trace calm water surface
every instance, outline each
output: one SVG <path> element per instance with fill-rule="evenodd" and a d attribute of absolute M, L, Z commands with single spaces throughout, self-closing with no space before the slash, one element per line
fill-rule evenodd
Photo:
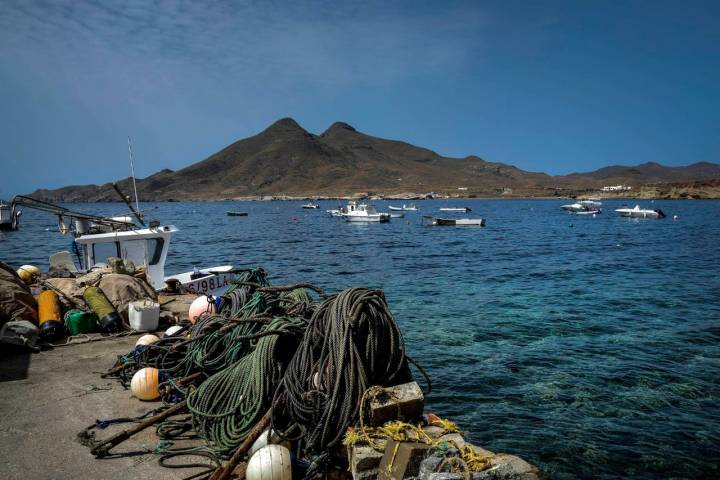
<path fill-rule="evenodd" d="M 540 465 L 550 478 L 717 478 L 720 470 L 720 201 L 656 201 L 652 206 L 669 214 L 665 220 L 635 220 L 618 218 L 612 210 L 622 205 L 621 201 L 605 201 L 605 213 L 595 218 L 572 217 L 558 209 L 566 201 L 536 200 L 418 201 L 421 211 L 383 225 L 348 225 L 323 213 L 338 202 L 321 202 L 321 210 L 301 210 L 299 202 L 229 202 L 140 204 L 150 215 L 181 228 L 171 247 L 166 273 L 219 264 L 265 267 L 275 284 L 307 280 L 332 291 L 360 285 L 382 288 L 405 335 L 410 355 L 423 364 L 435 381 L 428 408 L 457 421 L 473 441 L 493 450 L 517 453 Z M 26 210 L 20 232 L 0 233 L 0 259 L 16 266 L 29 262 L 46 267 L 48 255 L 66 247 L 70 239 L 59 237 L 54 217 Z M 444 205 L 469 205 L 473 215 L 487 218 L 487 228 L 421 227 L 420 214 L 435 214 Z M 118 213 L 119 205 L 83 204 L 72 208 L 103 214 Z M 249 217 L 225 217 L 224 210 L 247 210 Z M 381 210 L 388 202 L 375 202 Z"/>

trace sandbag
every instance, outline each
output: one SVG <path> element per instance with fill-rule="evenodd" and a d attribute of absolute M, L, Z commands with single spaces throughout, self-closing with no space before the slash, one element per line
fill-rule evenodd
<path fill-rule="evenodd" d="M 128 275 L 110 273 L 110 274 L 103 275 L 98 285 L 108 299 L 127 322 L 128 320 L 128 304 L 134 301 L 146 299 L 157 301 L 157 295 L 153 288 L 144 281 Z"/>
<path fill-rule="evenodd" d="M 0 261 L 0 326 L 8 322 L 25 320 L 37 325 L 38 319 L 37 303 L 29 289 L 18 276 L 13 268 Z"/>
<path fill-rule="evenodd" d="M 60 300 L 63 304 L 66 310 L 69 309 L 77 308 L 76 304 L 69 302 L 66 297 L 71 297 L 81 304 L 85 304 L 83 296 L 84 287 L 80 285 L 76 278 L 50 278 L 45 281 L 54 287 L 64 294 L 60 296 Z"/>

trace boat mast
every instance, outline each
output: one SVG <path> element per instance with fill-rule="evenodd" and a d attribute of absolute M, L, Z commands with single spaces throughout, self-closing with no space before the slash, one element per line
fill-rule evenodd
<path fill-rule="evenodd" d="M 134 172 L 134 168 L 133 155 L 130 136 L 128 136 L 128 143 L 129 155 L 131 170 L 131 174 L 132 178 L 135 197 L 136 203 L 136 209 L 138 212 L 140 211 L 139 206 L 139 201 L 137 192 L 136 181 Z"/>

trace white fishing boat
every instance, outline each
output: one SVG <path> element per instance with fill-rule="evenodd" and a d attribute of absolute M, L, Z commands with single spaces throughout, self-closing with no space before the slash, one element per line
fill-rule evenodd
<path fill-rule="evenodd" d="M 402 207 L 388 206 L 389 210 L 396 211 L 418 211 L 417 206 L 416 208 L 415 204 L 406 205 L 404 203 Z"/>
<path fill-rule="evenodd" d="M 472 211 L 471 210 L 471 208 L 467 207 L 443 207 L 439 208 L 439 211 L 448 212 L 463 212 L 463 213 Z"/>
<path fill-rule="evenodd" d="M 17 226 L 17 221 L 20 215 L 21 211 L 13 212 L 11 205 L 10 205 L 0 200 L 0 230 L 15 230 Z"/>
<path fill-rule="evenodd" d="M 311 202 L 310 203 L 304 204 L 303 204 L 301 208 L 306 209 L 318 209 L 319 207 L 320 206 Z"/>
<path fill-rule="evenodd" d="M 431 216 L 423 216 L 423 224 L 433 226 L 477 226 L 484 227 L 486 222 L 484 218 L 470 219 L 451 219 L 439 218 Z"/>
<path fill-rule="evenodd" d="M 389 214 L 391 218 L 404 218 L 405 214 L 403 213 L 392 213 L 392 212 Z"/>
<path fill-rule="evenodd" d="M 582 200 L 575 203 L 566 205 L 562 205 L 560 208 L 570 213 L 583 215 L 593 215 L 601 213 L 601 209 L 599 208 L 602 204 L 601 202 L 592 200 Z"/>
<path fill-rule="evenodd" d="M 326 210 L 326 213 L 330 214 L 332 216 L 337 217 L 341 217 L 342 215 L 342 208 L 337 208 L 339 209 L 330 209 Z"/>
<path fill-rule="evenodd" d="M 633 208 L 625 207 L 614 210 L 622 217 L 641 218 L 665 218 L 666 216 L 662 210 L 658 209 L 642 209 L 638 204 Z"/>
<path fill-rule="evenodd" d="M 358 204 L 352 201 L 342 210 L 341 216 L 348 222 L 368 222 L 385 223 L 390 221 L 390 215 L 387 213 L 383 213 L 377 212 L 376 208 L 372 205 L 364 204 Z"/>
<path fill-rule="evenodd" d="M 235 269 L 230 265 L 222 265 L 169 275 L 165 275 L 165 266 L 172 237 L 179 230 L 173 225 L 161 225 L 159 221 L 150 221 L 145 225 L 137 226 L 135 219 L 141 224 L 145 223 L 140 213 L 130 207 L 136 216 L 104 217 L 75 212 L 63 207 L 21 196 L 13 199 L 12 212 L 19 206 L 45 211 L 58 216 L 60 233 L 64 235 L 70 233 L 73 237 L 72 248 L 74 255 L 67 251 L 58 252 L 50 257 L 50 266 L 63 267 L 73 272 L 85 272 L 107 266 L 107 258 L 114 257 L 131 261 L 137 267 L 144 267 L 148 283 L 157 291 L 169 289 L 205 294 L 221 294 L 226 290 L 234 277 Z"/>

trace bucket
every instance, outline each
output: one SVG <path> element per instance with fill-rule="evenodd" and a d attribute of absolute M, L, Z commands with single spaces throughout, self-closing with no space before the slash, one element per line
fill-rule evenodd
<path fill-rule="evenodd" d="M 65 325 L 68 332 L 71 336 L 81 334 L 92 333 L 96 331 L 97 317 L 93 312 L 85 312 L 81 310 L 70 310 L 65 315 Z"/>
<path fill-rule="evenodd" d="M 148 300 L 131 302 L 128 306 L 128 313 L 130 328 L 137 331 L 153 331 L 157 329 L 159 322 L 159 315 L 160 307 L 158 303 Z"/>

